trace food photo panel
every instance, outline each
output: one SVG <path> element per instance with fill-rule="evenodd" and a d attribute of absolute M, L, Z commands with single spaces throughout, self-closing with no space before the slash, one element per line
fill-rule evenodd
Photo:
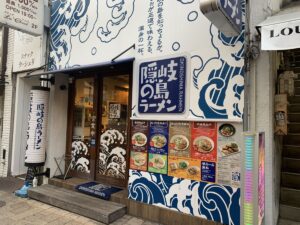
<path fill-rule="evenodd" d="M 201 161 L 196 159 L 192 159 L 184 157 L 170 156 L 168 158 L 168 175 L 171 176 L 175 177 L 188 179 L 193 180 L 200 181 L 200 165 Z"/>
<path fill-rule="evenodd" d="M 151 121 L 149 125 L 149 143 L 148 152 L 154 154 L 160 154 L 167 155 L 168 153 L 168 140 L 169 132 L 168 130 L 169 126 L 168 122 L 158 121 Z"/>
<path fill-rule="evenodd" d="M 191 152 L 192 158 L 210 161 L 214 161 L 215 162 L 217 158 L 217 124 L 213 122 L 192 122 L 191 135 L 192 148 Z"/>
<path fill-rule="evenodd" d="M 138 170 L 147 171 L 147 153 L 143 152 L 139 152 L 131 151 L 130 158 L 130 167 L 131 169 Z"/>
<path fill-rule="evenodd" d="M 167 170 L 168 166 L 167 161 L 167 155 L 155 154 L 153 154 L 149 153 L 148 162 L 148 171 L 151 172 L 163 174 L 167 174 Z"/>
<path fill-rule="evenodd" d="M 132 121 L 132 128 L 131 145 L 131 149 L 135 151 L 143 152 L 147 152 L 148 134 L 149 130 L 148 121 Z"/>
<path fill-rule="evenodd" d="M 190 123 L 188 122 L 170 122 L 169 125 L 169 155 L 173 156 L 184 157 L 190 157 Z"/>
<path fill-rule="evenodd" d="M 243 144 L 242 136 L 241 134 L 243 131 L 243 123 L 218 123 L 218 156 L 217 177 L 217 181 L 219 184 L 231 186 L 236 188 L 240 187 L 240 182 L 241 160 L 241 147 Z"/>

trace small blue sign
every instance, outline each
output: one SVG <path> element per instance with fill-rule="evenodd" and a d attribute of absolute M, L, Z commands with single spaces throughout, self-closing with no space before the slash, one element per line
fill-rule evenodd
<path fill-rule="evenodd" d="M 219 6 L 227 18 L 238 32 L 241 32 L 243 28 L 243 24 L 242 3 L 243 0 L 219 0 Z"/>
<path fill-rule="evenodd" d="M 157 154 L 161 154 L 165 155 L 168 154 L 168 138 L 169 134 L 168 129 L 168 122 L 156 121 L 152 121 L 154 122 L 150 122 L 149 139 L 149 149 L 148 147 L 149 153 Z"/>
<path fill-rule="evenodd" d="M 214 162 L 210 162 L 202 161 L 201 164 L 201 180 L 204 181 L 210 182 L 214 183 L 216 181 L 215 176 L 216 178 L 216 163 Z"/>
<path fill-rule="evenodd" d="M 153 113 L 157 114 L 168 113 L 185 113 L 185 93 L 186 77 L 187 61 L 185 57 L 175 57 L 173 58 L 159 60 L 141 63 L 139 67 L 139 87 L 138 110 L 139 113 Z"/>

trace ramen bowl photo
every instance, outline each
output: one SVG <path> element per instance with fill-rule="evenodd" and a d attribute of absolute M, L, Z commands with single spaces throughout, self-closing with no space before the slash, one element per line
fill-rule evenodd
<path fill-rule="evenodd" d="M 202 153 L 207 153 L 211 152 L 214 148 L 214 144 L 213 140 L 208 137 L 204 136 L 199 136 L 201 137 L 197 137 L 193 142 L 193 146 L 196 151 Z"/>

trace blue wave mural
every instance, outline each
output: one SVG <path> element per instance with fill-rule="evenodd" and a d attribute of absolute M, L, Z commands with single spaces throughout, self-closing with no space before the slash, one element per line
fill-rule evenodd
<path fill-rule="evenodd" d="M 134 170 L 130 170 L 130 175 L 128 187 L 129 195 L 129 199 L 166 208 L 188 214 L 219 222 L 228 225 L 240 225 L 240 189 L 220 185 L 177 178 L 159 174 L 145 172 Z"/>

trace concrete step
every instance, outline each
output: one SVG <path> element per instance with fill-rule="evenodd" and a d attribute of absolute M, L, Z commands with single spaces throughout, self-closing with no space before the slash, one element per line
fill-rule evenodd
<path fill-rule="evenodd" d="M 107 224 L 109 224 L 125 215 L 126 211 L 126 206 L 122 204 L 117 203 L 96 198 L 77 192 L 58 187 L 51 185 L 45 185 L 34 188 L 31 188 L 28 192 L 28 197 L 54 206 L 95 220 Z"/>
<path fill-rule="evenodd" d="M 283 151 L 283 157 L 298 159 L 300 159 L 300 146 L 294 145 L 284 145 L 283 148 L 282 153 Z"/>
<path fill-rule="evenodd" d="M 284 157 L 282 161 L 282 169 L 284 172 L 299 173 L 300 173 L 300 159 L 290 158 L 288 158 Z"/>
<path fill-rule="evenodd" d="M 281 186 L 283 187 L 296 189 L 300 189 L 300 174 L 296 173 L 286 172 L 282 172 L 281 175 L 281 184 L 282 184 Z"/>
<path fill-rule="evenodd" d="M 288 132 L 291 133 L 300 133 L 300 123 L 294 122 L 290 123 L 288 123 Z"/>
<path fill-rule="evenodd" d="M 284 137 L 284 144 L 289 145 L 299 145 L 300 147 L 300 133 L 288 133 L 288 135 Z"/>
<path fill-rule="evenodd" d="M 287 118 L 290 123 L 291 123 L 295 122 L 300 123 L 300 113 L 288 113 L 288 117 Z"/>
<path fill-rule="evenodd" d="M 299 103 L 300 103 L 300 95 L 293 95 L 295 96 L 290 96 L 288 97 L 288 101 L 290 104 Z"/>
<path fill-rule="evenodd" d="M 297 207 L 300 207 L 300 190 L 288 188 L 281 188 L 281 192 L 280 199 L 281 204 Z"/>
<path fill-rule="evenodd" d="M 300 222 L 300 208 L 292 206 L 281 204 L 280 205 L 280 210 L 279 215 L 280 213 L 280 218 Z"/>

